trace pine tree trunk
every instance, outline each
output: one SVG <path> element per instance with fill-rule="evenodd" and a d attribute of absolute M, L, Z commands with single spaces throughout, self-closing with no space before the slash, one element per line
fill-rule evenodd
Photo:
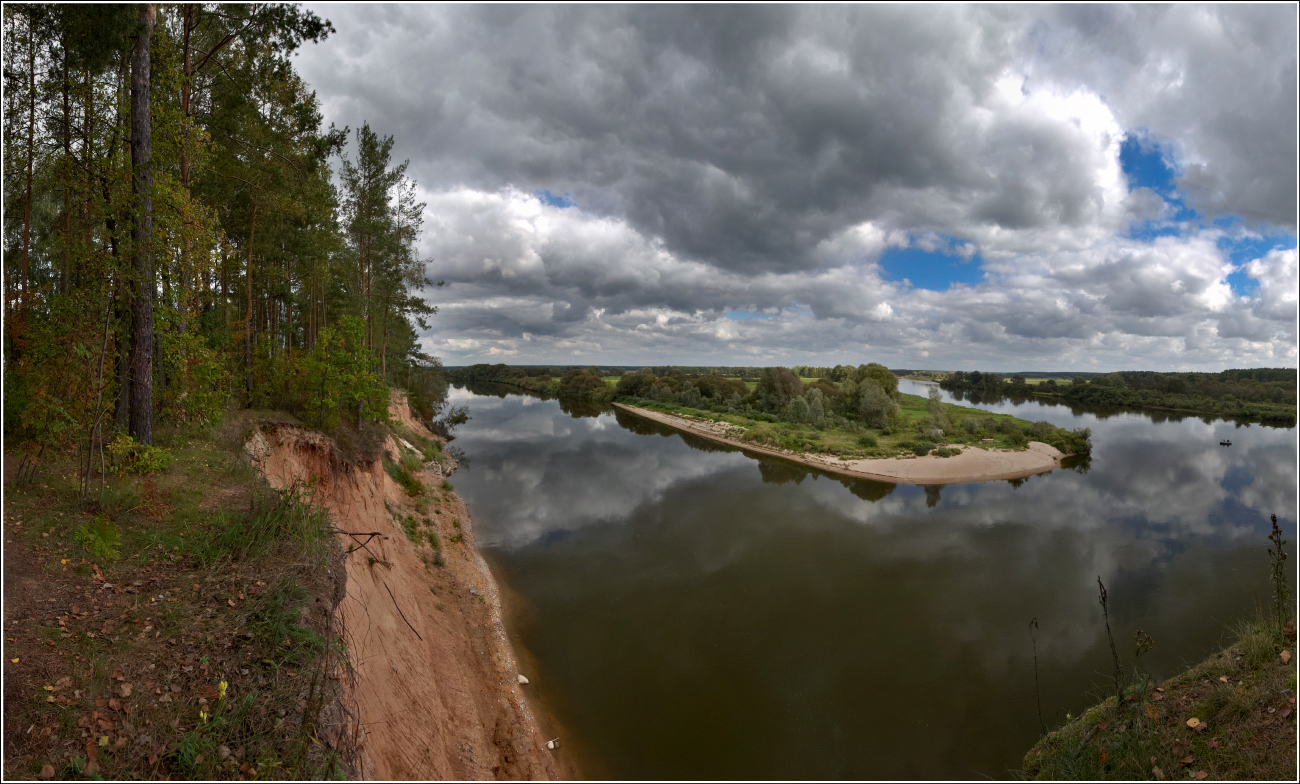
<path fill-rule="evenodd" d="M 24 211 L 21 288 L 22 292 L 22 304 L 25 309 L 29 298 L 28 289 L 32 192 L 34 153 L 34 127 L 36 103 L 35 78 L 35 53 L 36 47 L 34 25 L 34 10 L 28 9 L 28 33 L 29 43 L 28 54 L 29 100 L 27 146 L 26 179 Z"/>
<path fill-rule="evenodd" d="M 131 114 L 132 136 L 131 150 L 133 177 L 134 213 L 132 231 L 135 275 L 135 296 L 132 308 L 131 407 L 130 416 L 130 432 L 140 443 L 152 445 L 153 306 L 154 280 L 152 257 L 152 203 L 150 95 L 150 40 L 156 17 L 154 4 L 141 4 L 139 14 L 142 29 L 136 39 L 131 66 Z"/>
<path fill-rule="evenodd" d="M 253 387 L 252 354 L 252 332 L 253 318 L 252 279 L 253 273 L 252 269 L 253 245 L 257 212 L 257 205 L 254 201 L 250 222 L 250 229 L 247 256 L 246 289 L 247 293 L 247 305 L 245 321 L 245 347 L 244 355 L 246 374 L 246 390 L 250 395 L 250 406 Z"/>

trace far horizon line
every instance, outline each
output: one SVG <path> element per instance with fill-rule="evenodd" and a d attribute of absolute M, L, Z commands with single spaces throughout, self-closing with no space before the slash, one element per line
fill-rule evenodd
<path fill-rule="evenodd" d="M 807 363 L 792 365 L 778 365 L 774 364 L 752 365 L 713 363 L 680 364 L 676 363 L 550 363 L 546 362 L 524 363 L 490 362 L 481 361 L 462 364 L 443 364 L 446 369 L 456 369 L 480 365 L 505 365 L 509 367 L 532 368 L 580 368 L 595 367 L 601 369 L 621 369 L 629 372 L 645 368 L 704 367 L 735 368 L 798 367 L 825 367 L 832 368 L 837 366 L 854 367 L 869 363 L 820 365 Z M 1002 375 L 1106 375 L 1110 373 L 1123 372 L 1189 373 L 1213 374 L 1236 370 L 1288 370 L 1292 372 L 1300 372 L 1299 368 L 1282 366 L 1264 366 L 1226 367 L 1220 370 L 1157 370 L 1126 368 L 1107 370 L 1022 370 L 1013 371 L 955 368 L 897 368 L 885 366 L 892 372 L 926 372 L 935 373 L 960 371 L 965 372 L 995 373 Z"/>

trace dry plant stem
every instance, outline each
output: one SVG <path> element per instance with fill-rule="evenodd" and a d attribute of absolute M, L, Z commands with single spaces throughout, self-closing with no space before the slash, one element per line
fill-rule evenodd
<path fill-rule="evenodd" d="M 1038 624 L 1035 616 L 1031 621 L 1029 625 L 1032 645 L 1033 649 L 1037 712 L 1040 724 L 1042 734 L 1046 735 L 1047 729 L 1042 716 L 1041 707 L 1041 691 L 1039 683 L 1038 666 L 1036 651 L 1036 635 L 1038 628 Z"/>
<path fill-rule="evenodd" d="M 1122 673 L 1108 619 L 1107 592 L 1099 576 L 1096 577 L 1099 588 L 1099 602 L 1103 609 L 1103 615 L 1109 643 L 1114 663 L 1114 678 L 1118 705 L 1122 705 L 1124 701 L 1121 682 Z"/>

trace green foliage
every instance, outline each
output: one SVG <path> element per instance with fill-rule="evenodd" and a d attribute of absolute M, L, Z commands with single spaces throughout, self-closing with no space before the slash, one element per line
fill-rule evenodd
<path fill-rule="evenodd" d="M 364 324 L 358 317 L 343 317 L 335 326 L 321 330 L 316 344 L 305 362 L 305 381 L 307 389 L 306 413 L 314 418 L 317 426 L 329 432 L 338 426 L 340 411 L 346 412 L 359 423 L 361 417 L 381 422 L 387 420 L 388 401 L 387 390 L 381 379 L 372 369 L 375 365 L 375 358 L 364 342 Z"/>
<path fill-rule="evenodd" d="M 415 497 L 421 495 L 425 490 L 424 486 L 405 468 L 401 465 L 392 461 L 386 454 L 384 460 L 384 467 L 389 476 L 404 489 L 408 496 Z"/>
<path fill-rule="evenodd" d="M 120 542 L 121 532 L 118 526 L 104 517 L 96 517 L 93 521 L 80 525 L 75 533 L 75 537 L 84 547 L 94 560 L 102 562 L 115 561 L 121 557 L 119 546 Z"/>
<path fill-rule="evenodd" d="M 917 443 L 912 448 L 913 452 L 918 456 L 923 456 L 929 454 L 936 446 L 931 442 L 923 440 Z"/>
<path fill-rule="evenodd" d="M 857 438 L 857 443 L 863 447 L 874 448 L 878 446 L 878 439 L 874 434 L 868 433 L 864 433 Z"/>
<path fill-rule="evenodd" d="M 173 454 L 168 449 L 141 444 L 129 435 L 119 434 L 107 446 L 114 470 L 119 472 L 145 475 L 160 472 L 166 469 L 173 461 Z"/>

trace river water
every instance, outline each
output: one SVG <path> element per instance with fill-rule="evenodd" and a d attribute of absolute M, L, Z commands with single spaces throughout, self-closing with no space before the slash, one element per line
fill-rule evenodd
<path fill-rule="evenodd" d="M 1297 464 L 1296 431 L 1201 418 L 1083 412 L 1060 406 L 1005 401 L 981 407 L 1094 432 L 1091 463 L 1025 479 L 922 488 L 844 479 L 733 451 L 606 408 L 575 408 L 516 394 L 451 393 L 472 414 L 455 443 L 470 460 L 453 478 L 475 521 L 477 541 L 508 597 L 510 630 L 535 696 L 561 729 L 564 752 L 585 776 L 630 779 L 1008 779 L 1040 734 L 1030 620 L 1037 618 L 1037 668 L 1043 719 L 1052 726 L 1105 695 L 1113 668 L 1097 594 L 1097 576 L 1106 584 L 1115 643 L 1126 671 L 1134 667 L 1133 634 L 1141 627 L 1156 645 L 1137 663 L 1160 679 L 1222 647 L 1230 626 L 1269 601 L 1268 515 L 1275 512 L 1294 543 Z M 901 391 L 924 395 L 928 385 L 903 380 Z"/>

